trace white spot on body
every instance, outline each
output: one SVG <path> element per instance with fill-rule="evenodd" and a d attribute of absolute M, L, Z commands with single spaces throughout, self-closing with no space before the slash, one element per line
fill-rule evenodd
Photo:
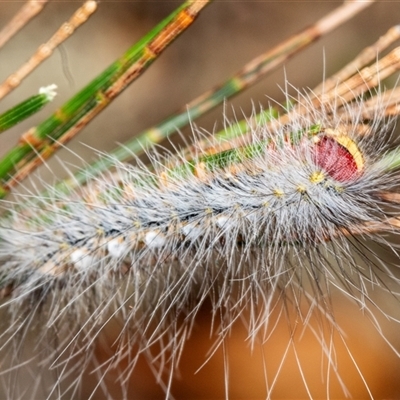
<path fill-rule="evenodd" d="M 125 241 L 121 238 L 117 238 L 110 240 L 107 244 L 107 249 L 110 256 L 114 258 L 119 259 L 127 252 L 128 248 L 128 247 Z"/>
<path fill-rule="evenodd" d="M 181 230 L 184 236 L 185 235 L 188 239 L 192 240 L 196 240 L 202 235 L 203 231 L 200 225 L 197 223 L 192 222 L 182 226 Z"/>
<path fill-rule="evenodd" d="M 86 270 L 90 268 L 96 261 L 95 257 L 91 256 L 88 252 L 82 249 L 78 249 L 74 251 L 73 251 L 70 256 L 71 263 L 79 270 Z"/>
<path fill-rule="evenodd" d="M 154 230 L 150 231 L 145 234 L 144 241 L 146 245 L 147 246 L 152 249 L 156 249 L 161 247 L 165 245 L 166 241 L 166 240 L 165 236 L 159 231 Z"/>
<path fill-rule="evenodd" d="M 216 223 L 219 228 L 226 229 L 230 227 L 231 223 L 229 221 L 229 217 L 223 215 L 216 217 Z"/>

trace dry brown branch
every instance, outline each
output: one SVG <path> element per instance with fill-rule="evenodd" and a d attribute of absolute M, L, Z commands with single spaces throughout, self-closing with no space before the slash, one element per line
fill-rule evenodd
<path fill-rule="evenodd" d="M 356 58 L 336 73 L 327 79 L 315 88 L 313 89 L 313 93 L 317 96 L 323 93 L 329 92 L 339 84 L 345 81 L 356 73 L 362 68 L 370 63 L 377 58 L 378 54 L 379 54 L 386 49 L 393 43 L 400 38 L 400 25 L 397 25 L 391 28 L 372 45 L 365 48 L 361 52 Z"/>
<path fill-rule="evenodd" d="M 30 0 L 22 6 L 22 7 L 18 12 L 0 32 L 0 48 L 13 36 L 22 28 L 34 17 L 42 10 L 48 1 L 49 0 Z"/>
<path fill-rule="evenodd" d="M 273 120 L 268 125 L 269 129 L 274 129 L 274 127 L 288 123 L 294 115 L 302 115 L 309 110 L 310 104 L 318 110 L 322 105 L 331 103 L 333 99 L 340 100 L 343 105 L 348 104 L 353 100 L 359 96 L 378 86 L 382 80 L 390 76 L 400 70 L 400 47 L 397 47 L 384 57 L 371 66 L 366 67 L 348 79 L 322 95 L 317 97 L 311 95 L 311 97 L 306 96 L 304 100 L 300 99 L 296 106 L 292 110 Z M 389 115 L 395 115 L 399 108 L 398 102 L 400 94 L 397 88 L 386 93 L 386 99 L 391 99 L 386 112 Z M 225 143 L 222 145 L 213 146 L 213 152 L 220 151 L 240 146 L 247 142 L 251 139 L 248 133 L 235 140 L 232 140 L 229 144 Z M 374 97 L 371 101 L 370 106 L 381 100 Z M 344 113 L 348 112 L 348 109 L 343 109 Z"/>
<path fill-rule="evenodd" d="M 40 46 L 27 62 L 5 80 L 0 86 L 0 99 L 5 96 L 14 89 L 36 68 L 53 53 L 54 49 L 71 36 L 77 28 L 87 21 L 90 16 L 94 13 L 97 8 L 97 2 L 93 0 L 88 0 L 74 13 L 70 20 L 64 23 L 48 41 Z"/>

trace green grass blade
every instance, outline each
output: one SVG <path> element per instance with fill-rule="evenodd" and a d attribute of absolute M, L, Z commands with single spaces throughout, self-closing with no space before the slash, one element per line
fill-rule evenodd
<path fill-rule="evenodd" d="M 126 86 L 143 73 L 169 44 L 192 23 L 198 14 L 211 0 L 188 0 L 179 7 L 133 46 L 127 52 L 84 88 L 80 91 L 51 116 L 35 128 L 28 131 L 23 137 L 22 141 L 0 160 L 0 180 L 4 181 L 8 179 L 14 183 L 18 181 L 13 175 L 17 164 L 21 167 L 21 161 L 25 165 L 32 159 L 38 156 L 41 151 L 56 141 L 60 142 L 64 134 L 67 134 L 70 129 L 75 127 L 75 134 L 113 100 Z M 68 139 L 72 136 L 68 134 Z"/>
<path fill-rule="evenodd" d="M 56 94 L 54 90 L 56 89 L 56 85 L 50 85 L 50 86 L 39 89 L 39 94 L 32 96 L 29 98 L 0 115 L 0 133 L 4 132 L 20 122 L 34 114 L 40 110 L 48 103 L 53 99 Z"/>
<path fill-rule="evenodd" d="M 396 148 L 385 155 L 379 163 L 383 168 L 385 170 L 389 172 L 400 168 L 400 149 Z"/>

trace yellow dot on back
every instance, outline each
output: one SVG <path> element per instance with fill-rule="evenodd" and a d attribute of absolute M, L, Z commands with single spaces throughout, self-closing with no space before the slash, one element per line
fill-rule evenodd
<path fill-rule="evenodd" d="M 62 242 L 61 244 L 60 242 L 59 248 L 62 250 L 68 250 L 70 246 L 69 245 L 67 242 Z"/>
<path fill-rule="evenodd" d="M 302 185 L 299 185 L 296 189 L 296 191 L 302 194 L 304 194 L 306 191 L 306 187 Z"/>
<path fill-rule="evenodd" d="M 282 190 L 278 189 L 274 189 L 273 192 L 273 194 L 277 197 L 282 197 L 284 196 L 284 192 Z"/>
<path fill-rule="evenodd" d="M 344 192 L 344 188 L 343 187 L 339 185 L 336 185 L 333 187 L 336 192 L 338 193 L 342 193 Z"/>
<path fill-rule="evenodd" d="M 316 184 L 320 183 L 326 179 L 325 174 L 321 171 L 316 171 L 311 174 L 309 179 L 311 183 Z"/>

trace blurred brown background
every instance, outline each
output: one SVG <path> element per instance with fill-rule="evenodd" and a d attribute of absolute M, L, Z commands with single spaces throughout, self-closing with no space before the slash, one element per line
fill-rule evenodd
<path fill-rule="evenodd" d="M 130 87 L 75 139 L 66 149 L 56 155 L 64 163 L 81 165 L 74 152 L 90 162 L 95 156 L 91 147 L 104 151 L 112 150 L 118 142 L 124 142 L 148 127 L 157 123 L 197 96 L 225 79 L 254 57 L 315 21 L 340 4 L 336 1 L 216 1 L 203 12 L 193 26 L 176 41 L 144 75 Z M 41 87 L 55 82 L 59 86 L 57 99 L 40 113 L 0 136 L 0 156 L 12 147 L 22 132 L 41 121 L 107 66 L 178 5 L 178 1 L 100 1 L 97 13 L 16 90 L 2 102 L 0 112 L 37 91 Z M 313 87 L 353 58 L 362 49 L 373 42 L 391 26 L 400 22 L 400 3 L 380 1 L 292 59 L 288 63 L 244 93 L 228 102 L 227 113 L 232 117 L 231 104 L 239 115 L 249 115 L 253 103 L 268 106 L 268 96 L 282 102 L 283 96 L 280 87 L 284 87 L 285 77 L 296 87 Z M 336 308 L 348 337 L 348 342 L 375 398 L 400 398 L 400 362 L 356 306 L 338 298 Z M 269 379 L 277 368 L 289 339 L 287 327 L 284 321 L 264 348 L 264 354 L 256 347 L 252 356 L 243 328 L 238 324 L 229 343 L 230 396 L 234 399 L 266 398 L 263 357 L 267 364 Z M 201 366 L 212 343 L 209 337 L 209 325 L 207 309 L 199 321 L 184 353 L 181 365 L 181 377 L 174 382 L 173 389 L 177 399 L 211 399 L 224 398 L 223 357 L 220 352 L 195 376 L 195 371 Z M 81 3 L 77 1 L 51 1 L 40 15 L 1 50 L 0 79 L 4 79 L 27 59 L 36 47 L 47 40 Z M 310 334 L 306 334 L 298 347 L 308 383 L 315 398 L 327 398 L 325 377 L 321 372 L 321 350 Z M 308 398 L 298 370 L 295 359 L 292 355 L 283 367 L 271 398 Z M 354 398 L 368 398 L 368 393 L 344 346 L 337 344 L 340 371 Z M 144 363 L 132 379 L 133 399 L 162 399 L 164 394 L 154 383 L 154 379 Z M 195 122 L 208 130 L 221 129 L 223 121 L 221 107 Z M 21 2 L 0 2 L 0 26 L 4 25 L 21 6 Z M 42 167 L 39 175 L 48 182 L 66 174 L 55 158 L 50 164 L 52 171 Z M 388 324 L 385 331 L 395 345 L 400 332 L 398 324 Z M 330 398 L 344 397 L 337 383 L 332 377 Z"/>

